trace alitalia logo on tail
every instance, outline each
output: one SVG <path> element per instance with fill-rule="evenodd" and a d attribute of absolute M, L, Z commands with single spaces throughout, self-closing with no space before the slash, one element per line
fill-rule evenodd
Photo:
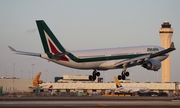
<path fill-rule="evenodd" d="M 39 20 L 37 21 L 36 21 L 39 32 L 43 46 L 45 52 L 48 56 L 50 58 L 56 57 L 56 58 L 59 56 L 57 55 L 62 55 L 60 56 L 59 57 L 61 58 L 58 58 L 58 60 L 69 61 L 65 54 L 63 56 L 62 54 L 66 52 L 66 51 L 63 47 L 59 42 L 55 36 L 43 20 Z"/>
<path fill-rule="evenodd" d="M 46 40 L 46 41 L 48 45 L 49 52 L 51 52 L 55 54 L 62 53 L 60 50 L 59 52 L 59 50 L 56 46 L 54 42 L 53 44 L 53 42 L 45 31 L 44 32 Z"/>

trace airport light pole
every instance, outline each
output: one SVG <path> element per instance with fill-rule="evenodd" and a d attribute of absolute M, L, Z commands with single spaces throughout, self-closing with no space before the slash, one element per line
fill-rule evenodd
<path fill-rule="evenodd" d="M 54 74 L 54 70 L 53 72 L 53 81 L 55 77 Z"/>
<path fill-rule="evenodd" d="M 13 63 L 13 77 L 15 77 L 15 63 Z"/>
<path fill-rule="evenodd" d="M 157 82 L 159 82 L 159 75 L 157 71 Z"/>
<path fill-rule="evenodd" d="M 15 71 L 15 63 L 13 63 L 13 92 L 14 90 L 14 83 Z"/>
<path fill-rule="evenodd" d="M 107 72 L 107 82 L 109 82 L 109 77 Z"/>
<path fill-rule="evenodd" d="M 133 74 L 131 70 L 129 71 L 130 73 L 130 77 L 132 83 L 133 80 Z"/>
<path fill-rule="evenodd" d="M 105 78 L 107 83 L 107 73 L 105 73 Z"/>
<path fill-rule="evenodd" d="M 47 81 L 47 70 L 45 70 L 46 74 L 46 83 Z"/>
<path fill-rule="evenodd" d="M 34 64 L 32 64 L 32 80 L 33 78 L 33 74 Z"/>

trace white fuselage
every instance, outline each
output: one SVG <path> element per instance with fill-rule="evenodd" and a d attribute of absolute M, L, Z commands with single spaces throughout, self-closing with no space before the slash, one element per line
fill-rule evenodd
<path fill-rule="evenodd" d="M 81 62 L 76 62 L 72 60 L 66 55 L 66 57 L 70 60 L 68 61 L 67 61 L 51 59 L 45 54 L 42 54 L 41 57 L 48 60 L 64 66 L 79 69 L 94 69 L 103 70 L 114 69 L 118 68 L 113 64 L 124 61 L 130 59 L 125 57 L 120 59 L 109 60 L 109 57 L 115 56 L 126 55 L 124 56 L 128 55 L 143 54 L 148 54 L 157 52 L 159 51 L 147 51 L 147 48 L 158 48 L 159 50 L 160 51 L 165 49 L 159 46 L 149 45 L 145 46 L 142 46 L 126 47 L 111 48 L 101 49 L 84 50 L 74 51 L 68 51 L 78 58 L 82 59 L 85 58 L 91 58 L 106 57 L 106 60 L 93 61 Z M 155 59 L 161 61 L 162 61 L 168 57 L 168 54 L 165 55 L 167 56 L 159 56 L 152 59 Z"/>
<path fill-rule="evenodd" d="M 148 89 L 150 88 L 144 87 L 121 87 L 119 88 L 118 88 L 114 91 L 118 92 L 131 93 L 139 92 L 144 93 L 151 91 Z"/>

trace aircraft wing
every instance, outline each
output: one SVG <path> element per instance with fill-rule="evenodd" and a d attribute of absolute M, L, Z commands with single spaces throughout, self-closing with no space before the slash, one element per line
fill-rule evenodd
<path fill-rule="evenodd" d="M 119 62 L 115 63 L 114 65 L 117 67 L 121 67 L 122 68 L 124 66 L 128 67 L 129 66 L 137 65 L 138 64 L 142 64 L 146 61 L 152 58 L 166 54 L 174 50 L 175 50 L 174 43 L 172 42 L 169 48 L 166 49 L 152 54 L 142 56 L 131 59 L 126 60 Z"/>
<path fill-rule="evenodd" d="M 137 89 L 128 88 L 124 87 L 123 89 L 116 89 L 115 91 L 126 93 L 135 93 L 141 90 Z"/>
<path fill-rule="evenodd" d="M 150 55 L 150 58 L 153 58 L 158 56 L 163 55 L 172 51 L 175 50 L 174 43 L 172 41 L 170 47 L 164 50 L 158 52 Z"/>
<path fill-rule="evenodd" d="M 15 52 L 17 54 L 24 55 L 33 56 L 40 57 L 42 55 L 39 53 L 34 53 L 30 52 L 18 51 L 11 47 L 11 46 L 7 46 L 9 47 L 11 51 Z"/>
<path fill-rule="evenodd" d="M 37 86 L 31 85 L 27 87 L 30 87 L 28 88 L 35 89 L 36 87 L 41 88 L 45 86 L 38 86 L 40 85 Z"/>
<path fill-rule="evenodd" d="M 127 92 L 130 93 L 135 93 L 139 91 L 140 90 L 135 89 L 131 89 Z"/>
<path fill-rule="evenodd" d="M 42 89 L 46 90 L 44 89 L 49 90 L 57 90 L 62 89 L 66 89 L 68 88 L 58 87 L 54 87 L 53 85 L 45 84 L 46 85 L 42 84 L 44 85 L 40 85 L 41 89 Z"/>
<path fill-rule="evenodd" d="M 138 57 L 131 59 L 126 60 L 119 62 L 115 63 L 114 65 L 117 67 L 121 67 L 122 69 L 123 66 L 127 66 L 127 67 L 131 65 L 134 65 L 141 64 L 145 61 L 149 60 L 149 58 L 150 60 L 149 55 L 145 55 L 145 56 Z"/>

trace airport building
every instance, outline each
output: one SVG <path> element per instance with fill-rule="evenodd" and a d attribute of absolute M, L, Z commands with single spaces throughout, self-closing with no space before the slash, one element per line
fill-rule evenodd
<path fill-rule="evenodd" d="M 89 81 L 89 75 L 63 75 L 63 77 L 55 77 L 55 82 L 60 82 L 58 83 L 65 82 L 75 82 L 79 81 L 84 82 L 100 82 L 98 83 L 103 82 L 103 78 L 101 77 L 96 78 L 96 80 L 94 81 Z"/>
<path fill-rule="evenodd" d="M 5 92 L 9 93 L 20 92 L 29 92 L 33 90 L 29 87 L 32 87 L 33 85 L 33 79 L 25 79 L 11 78 L 1 78 L 0 81 L 0 86 L 4 87 L 3 88 L 3 92 L 5 93 Z"/>
<path fill-rule="evenodd" d="M 53 87 L 50 89 L 60 92 L 77 92 L 89 93 L 96 92 L 104 94 L 108 93 L 114 89 L 116 88 L 116 84 L 113 82 L 106 83 L 93 81 L 95 82 L 87 81 L 83 81 L 86 79 L 86 76 L 82 76 L 70 75 L 64 75 L 62 80 L 61 78 L 57 83 L 43 83 L 38 85 L 43 88 L 40 89 L 43 89 L 48 90 L 49 87 Z M 180 84 L 178 83 L 154 83 L 146 82 L 148 83 L 131 82 L 127 81 L 127 82 L 120 81 L 122 86 L 127 87 L 145 87 L 149 88 L 151 92 L 165 92 L 169 95 L 167 96 L 174 96 L 175 93 L 179 93 Z M 32 92 L 35 87 L 33 87 L 33 80 L 31 79 L 0 79 L 0 86 L 3 86 L 3 92 Z M 76 80 L 77 81 L 73 81 L 73 79 L 76 79 Z M 81 79 L 77 80 L 79 78 Z M 85 79 L 83 79 L 84 77 Z"/>
<path fill-rule="evenodd" d="M 166 21 L 160 26 L 163 26 L 159 29 L 159 33 L 161 40 L 161 46 L 164 48 L 169 48 L 171 43 L 171 39 L 173 35 L 173 29 L 171 28 L 171 24 L 167 21 Z M 170 82 L 170 55 L 167 59 L 166 57 L 166 60 L 162 61 L 162 82 Z"/>

